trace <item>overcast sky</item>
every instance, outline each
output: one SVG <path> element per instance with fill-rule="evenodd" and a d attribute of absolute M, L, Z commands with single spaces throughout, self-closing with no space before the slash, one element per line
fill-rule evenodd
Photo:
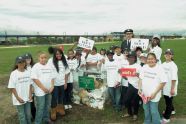
<path fill-rule="evenodd" d="M 114 31 L 122 31 L 127 28 L 131 28 L 138 32 L 165 31 L 179 31 L 186 30 L 186 0 L 0 0 L 0 31 L 8 30 L 31 32 L 39 32 L 42 34 L 64 34 L 65 31 L 67 35 L 68 34 L 84 34 L 88 32 L 90 34 L 95 34 L 106 33 Z"/>

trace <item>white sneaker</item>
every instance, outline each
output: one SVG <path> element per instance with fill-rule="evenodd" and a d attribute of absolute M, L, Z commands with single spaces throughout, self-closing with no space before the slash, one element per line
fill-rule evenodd
<path fill-rule="evenodd" d="M 170 119 L 166 119 L 164 118 L 161 120 L 161 124 L 166 124 L 170 122 Z"/>
<path fill-rule="evenodd" d="M 69 109 L 68 105 L 64 105 L 65 110 Z"/>
<path fill-rule="evenodd" d="M 71 109 L 72 107 L 72 105 L 68 105 L 68 108 Z"/>
<path fill-rule="evenodd" d="M 171 114 L 174 115 L 176 114 L 176 111 L 172 111 Z"/>

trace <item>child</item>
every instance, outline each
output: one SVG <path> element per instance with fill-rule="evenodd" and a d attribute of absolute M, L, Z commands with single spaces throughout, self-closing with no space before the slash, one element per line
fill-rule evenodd
<path fill-rule="evenodd" d="M 150 52 L 154 53 L 156 56 L 158 65 L 159 64 L 161 64 L 161 58 L 162 50 L 160 46 L 160 36 L 158 35 L 154 35 L 152 39 L 152 49 L 151 47 Z"/>
<path fill-rule="evenodd" d="M 139 57 L 140 61 L 140 65 L 143 67 L 146 63 L 147 59 L 147 54 L 145 53 L 141 53 Z"/>
<path fill-rule="evenodd" d="M 26 64 L 25 60 L 22 56 L 18 56 L 16 59 L 15 67 L 11 73 L 9 81 L 8 88 L 10 88 L 12 95 L 13 105 L 15 105 L 17 109 L 18 113 L 18 117 L 19 117 L 20 124 L 31 124 L 31 119 L 30 104 L 31 100 L 32 102 L 31 84 L 30 74 L 26 69 Z"/>
<path fill-rule="evenodd" d="M 139 79 L 140 77 L 139 84 L 139 88 L 138 93 L 140 96 L 144 96 L 143 105 L 145 117 L 144 120 L 144 124 L 149 124 L 151 123 L 156 124 L 160 124 L 160 115 L 158 109 L 158 104 L 161 97 L 161 91 L 167 81 L 167 79 L 164 71 L 162 67 L 158 64 L 155 63 L 157 62 L 156 55 L 153 53 L 149 53 L 147 56 L 147 64 L 143 66 L 141 70 L 140 69 L 140 74 Z"/>
<path fill-rule="evenodd" d="M 95 47 L 94 46 L 90 54 L 88 54 L 86 61 L 87 66 L 87 70 L 94 71 L 96 71 L 97 73 L 98 69 L 97 67 L 99 60 L 100 62 L 100 56 L 97 52 L 97 48 Z"/>
<path fill-rule="evenodd" d="M 68 50 L 68 54 L 67 63 L 69 67 L 70 71 L 70 73 L 69 78 L 67 84 L 67 89 L 65 91 L 65 109 L 71 109 L 72 107 L 72 93 L 73 85 L 74 79 L 73 81 L 74 77 L 74 73 L 77 67 L 77 59 L 75 58 L 74 51 L 72 50 Z"/>
<path fill-rule="evenodd" d="M 40 124 L 42 123 L 42 119 L 45 123 L 52 123 L 50 119 L 49 112 L 51 99 L 50 98 L 50 93 L 53 91 L 54 87 L 54 76 L 52 72 L 52 69 L 46 64 L 47 60 L 47 54 L 44 52 L 39 52 L 38 57 L 39 62 L 35 64 L 32 68 L 31 73 L 31 78 L 34 82 L 34 89 L 36 100 L 36 111 L 35 124 Z"/>
<path fill-rule="evenodd" d="M 173 52 L 171 49 L 167 49 L 164 56 L 166 60 L 162 65 L 168 78 L 168 81 L 163 89 L 163 93 L 166 105 L 166 108 L 164 113 L 163 114 L 163 120 L 162 118 L 163 123 L 167 123 L 170 122 L 170 117 L 172 112 L 175 113 L 173 103 L 173 97 L 177 95 L 178 78 L 178 69 L 176 64 L 174 63 L 173 58 L 174 53 Z"/>
<path fill-rule="evenodd" d="M 113 59 L 119 62 L 120 64 L 121 62 L 124 58 L 125 58 L 123 54 L 121 52 L 121 48 L 119 46 L 115 46 L 115 51 L 114 49 L 115 53 L 113 57 Z"/>
<path fill-rule="evenodd" d="M 85 69 L 86 71 L 86 62 L 84 57 L 82 57 L 81 51 L 76 51 L 75 56 L 75 57 L 77 61 L 76 60 L 77 64 L 77 67 L 74 72 L 73 79 L 74 77 L 74 81 L 73 88 L 78 91 L 79 90 L 78 77 L 79 76 L 83 76 L 84 74 Z"/>
<path fill-rule="evenodd" d="M 116 61 L 113 58 L 114 52 L 113 52 L 111 50 L 107 51 L 107 53 L 108 61 L 105 61 L 104 68 L 106 70 L 107 76 L 107 80 L 108 90 L 112 100 L 113 107 L 114 107 L 116 111 L 120 111 L 121 109 L 120 101 L 121 93 L 121 84 L 120 86 L 121 77 L 118 72 L 119 68 L 120 68 L 120 64 Z"/>
<path fill-rule="evenodd" d="M 62 116 L 66 115 L 65 114 L 63 103 L 64 103 L 65 95 L 65 90 L 67 87 L 67 83 L 69 71 L 67 62 L 65 57 L 62 51 L 58 48 L 54 48 L 53 53 L 52 61 L 48 61 L 47 65 L 51 68 L 56 78 L 54 80 L 54 90 L 52 92 L 51 109 L 51 118 L 52 120 L 56 120 L 56 114 L 57 112 Z"/>
<path fill-rule="evenodd" d="M 135 51 L 137 56 L 137 63 L 140 64 L 141 63 L 140 58 L 141 53 L 143 53 L 143 51 L 141 47 L 136 47 Z"/>
<path fill-rule="evenodd" d="M 128 87 L 128 80 L 127 79 L 122 77 L 121 82 L 122 86 L 121 95 L 121 104 L 123 108 L 125 107 L 126 95 Z M 124 57 L 123 60 L 121 62 L 121 68 L 124 68 L 128 66 L 129 64 L 128 60 L 126 59 L 127 57 L 127 55 L 125 59 Z"/>
<path fill-rule="evenodd" d="M 139 107 L 139 103 L 140 97 L 138 95 L 138 84 L 139 78 L 138 78 L 141 67 L 138 63 L 137 65 L 137 56 L 135 52 L 134 51 L 130 51 L 132 52 L 129 52 L 128 56 L 128 60 L 129 64 L 128 66 L 124 66 L 126 67 L 124 68 L 131 69 L 135 70 L 135 74 L 134 74 L 130 76 L 124 77 L 125 78 L 128 80 L 128 87 L 125 100 L 126 99 L 125 103 L 128 111 L 127 114 L 124 115 L 124 117 L 127 117 L 132 116 L 132 118 L 134 121 L 137 120 L 138 113 Z"/>
<path fill-rule="evenodd" d="M 26 53 L 24 56 L 24 57 L 26 60 L 26 68 L 29 72 L 31 75 L 31 70 L 34 64 L 34 62 L 31 54 L 30 53 Z M 34 97 L 35 93 L 34 95 L 34 90 L 32 86 L 32 96 L 31 109 L 32 119 L 35 120 L 36 109 L 35 104 Z"/>

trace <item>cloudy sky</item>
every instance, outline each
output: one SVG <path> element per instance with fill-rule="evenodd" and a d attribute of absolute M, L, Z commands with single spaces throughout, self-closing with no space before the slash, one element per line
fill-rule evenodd
<path fill-rule="evenodd" d="M 7 31 L 30 32 L 40 32 L 40 34 L 64 34 L 66 31 L 66 34 L 88 34 L 97 34 L 106 33 L 114 31 L 122 31 L 127 28 L 131 28 L 140 33 L 146 32 L 159 31 L 186 31 L 186 0 L 0 0 L 0 32 L 7 30 Z"/>

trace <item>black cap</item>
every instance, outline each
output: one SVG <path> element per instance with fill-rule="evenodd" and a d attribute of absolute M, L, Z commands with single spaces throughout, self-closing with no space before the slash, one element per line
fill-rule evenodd
<path fill-rule="evenodd" d="M 114 55 L 114 52 L 112 50 L 108 50 L 107 53 L 108 56 L 110 54 Z"/>
<path fill-rule="evenodd" d="M 174 55 L 174 53 L 172 49 L 167 49 L 165 52 L 165 54 L 170 53 L 168 54 Z"/>
<path fill-rule="evenodd" d="M 137 56 L 135 51 L 130 51 L 127 56 L 130 57 L 136 57 Z"/>
<path fill-rule="evenodd" d="M 129 33 L 133 33 L 133 30 L 131 29 L 126 29 L 124 32 L 124 34 Z"/>
<path fill-rule="evenodd" d="M 24 54 L 23 58 L 24 56 L 24 59 L 31 59 L 32 57 L 33 56 L 29 53 L 25 53 L 27 54 Z"/>
<path fill-rule="evenodd" d="M 17 57 L 16 58 L 16 64 L 20 63 L 25 61 L 25 60 L 23 56 L 19 56 Z"/>

